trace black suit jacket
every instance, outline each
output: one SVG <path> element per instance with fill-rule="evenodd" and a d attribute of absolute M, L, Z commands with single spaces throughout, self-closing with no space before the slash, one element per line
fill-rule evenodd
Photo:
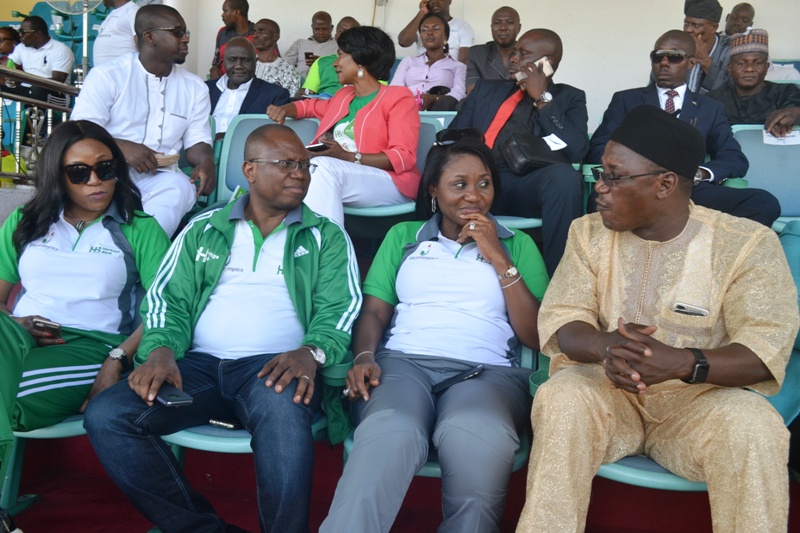
<path fill-rule="evenodd" d="M 490 41 L 486 43 L 472 46 L 468 49 L 467 58 L 466 86 L 474 85 L 478 81 L 482 79 L 489 80 L 507 80 L 509 77 L 509 73 L 497 51 L 496 45 L 494 41 Z"/>
<path fill-rule="evenodd" d="M 269 105 L 283 105 L 289 103 L 289 94 L 287 90 L 277 85 L 265 81 L 258 78 L 254 78 L 247 93 L 238 114 L 265 114 L 266 110 Z M 221 96 L 221 91 L 216 87 L 217 80 L 206 80 L 206 84 L 208 88 L 211 102 L 211 113 L 213 113 Z"/>
<path fill-rule="evenodd" d="M 535 119 L 530 132 L 542 138 L 553 133 L 568 145 L 563 151 L 572 163 L 579 163 L 588 149 L 588 116 L 585 93 L 581 90 L 565 84 L 554 84 L 551 80 L 548 90 L 553 96 L 553 101 L 534 114 Z M 516 83 L 512 81 L 479 80 L 449 127 L 454 128 L 476 128 L 485 133 L 503 102 L 517 89 Z"/>
<path fill-rule="evenodd" d="M 704 137 L 710 160 L 701 165 L 714 173 L 714 181 L 718 182 L 731 177 L 740 177 L 745 176 L 750 165 L 734 137 L 722 104 L 706 96 L 693 93 L 687 89 L 678 118 L 694 126 Z M 652 84 L 646 87 L 627 90 L 615 93 L 605 113 L 601 124 L 592 136 L 589 151 L 586 158 L 586 163 L 600 163 L 606 145 L 612 132 L 618 127 L 628 112 L 641 105 L 651 105 L 661 108 L 656 86 Z"/>

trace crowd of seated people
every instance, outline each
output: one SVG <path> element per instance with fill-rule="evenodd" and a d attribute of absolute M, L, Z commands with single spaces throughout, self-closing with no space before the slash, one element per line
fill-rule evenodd
<path fill-rule="evenodd" d="M 136 8 L 113 1 L 121 16 L 106 28 L 110 41 L 119 39 L 131 13 L 137 49 L 102 61 L 88 74 L 70 119 L 49 136 L 37 173 L 38 193 L 0 228 L 0 348 L 9 353 L 0 402 L 0 462 L 13 432 L 47 426 L 86 409 L 86 429 L 103 466 L 136 508 L 163 530 L 238 530 L 218 516 L 207 500 L 191 487 L 159 436 L 204 423 L 210 418 L 237 419 L 253 436 L 261 530 L 307 531 L 313 456 L 310 423 L 324 402 L 318 370 L 355 356 L 345 390 L 357 427 L 351 452 L 322 530 L 389 531 L 413 476 L 434 448 L 443 467 L 443 530 L 498 531 L 519 432 L 534 428 L 526 502 L 518 531 L 583 530 L 593 476 L 600 464 L 643 453 L 687 479 L 708 481 L 715 530 L 786 530 L 789 491 L 777 481 L 786 467 L 788 432 L 770 404 L 744 387 L 769 395 L 779 391 L 799 322 L 794 284 L 771 226 L 780 214 L 780 202 L 764 189 L 722 187 L 728 178 L 745 176 L 749 163 L 731 132 L 730 124 L 760 124 L 775 137 L 787 136 L 800 118 L 800 88 L 769 82 L 768 33 L 750 27 L 756 11 L 748 4 L 737 4 L 718 33 L 723 7 L 715 0 L 686 0 L 684 27 L 658 36 L 650 54 L 651 84 L 615 93 L 597 129 L 590 137 L 586 93 L 555 80 L 564 53 L 560 36 L 545 27 L 522 32 L 517 10 L 502 6 L 491 16 L 492 42 L 474 46 L 470 25 L 449 15 L 450 0 L 425 0 L 397 40 L 419 52 L 403 59 L 390 81 L 396 45 L 384 31 L 344 16 L 335 29 L 326 11 L 312 16 L 312 35 L 279 52 L 280 27 L 271 19 L 249 22 L 247 0 L 226 0 L 209 81 L 183 69 L 191 36 L 179 11 L 159 4 Z M 199 196 L 216 188 L 210 116 L 220 141 L 239 114 L 262 114 L 277 123 L 259 128 L 246 139 L 243 169 L 250 193 L 181 223 Z M 345 225 L 344 207 L 388 207 L 415 202 L 419 221 L 397 225 L 387 234 L 363 286 Z M 55 42 L 35 17 L 27 17 L 16 49 L 7 50 L 14 33 L 0 27 L 0 47 L 10 64 L 25 69 Z M 530 407 L 528 376 L 512 355 L 519 344 L 553 357 L 552 377 Z M 420 111 L 458 110 L 418 168 Z M 92 377 L 55 391 L 39 391 L 31 375 L 60 372 L 65 365 L 86 367 Z M 499 224 L 493 214 L 541 218 L 541 253 L 528 236 Z M 155 398 L 166 383 L 193 395 L 193 406 L 178 410 L 162 407 Z M 284 122 L 311 118 L 320 124 L 307 146 Z M 480 363 L 485 369 L 478 376 L 439 391 L 436 385 Z M 597 164 L 587 207 L 579 164 Z M 55 277 L 44 265 L 54 253 L 68 270 Z M 49 77 L 65 80 L 70 69 L 51 60 Z M 181 150 L 192 168 L 190 177 L 176 167 Z M 97 270 L 90 283 L 63 284 Z M 24 288 L 15 302 L 8 298 L 16 284 Z M 758 303 L 747 288 L 759 284 Z M 140 303 L 135 288 L 150 289 Z"/>

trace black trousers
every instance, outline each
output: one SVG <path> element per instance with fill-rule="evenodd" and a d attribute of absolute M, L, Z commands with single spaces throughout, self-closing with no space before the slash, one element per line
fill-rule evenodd
<path fill-rule="evenodd" d="M 504 166 L 500 166 L 501 190 L 500 194 L 496 194 L 492 212 L 498 215 L 507 215 L 542 219 L 543 258 L 549 275 L 552 276 L 563 254 L 571 221 L 583 215 L 583 178 L 570 164 L 558 164 L 539 169 L 523 176 L 518 176 Z"/>

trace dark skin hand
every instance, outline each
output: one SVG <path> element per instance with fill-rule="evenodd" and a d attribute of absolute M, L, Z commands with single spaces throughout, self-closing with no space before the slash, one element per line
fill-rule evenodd
<path fill-rule="evenodd" d="M 282 353 L 267 362 L 256 377 L 261 378 L 267 377 L 265 384 L 267 388 L 274 387 L 275 393 L 281 393 L 294 378 L 298 380 L 296 391 L 293 401 L 298 404 L 302 401 L 305 405 L 309 404 L 313 396 L 315 386 L 314 381 L 318 365 L 307 347 L 300 348 Z"/>
<path fill-rule="evenodd" d="M 348 397 L 352 402 L 363 397 L 365 401 L 369 399 L 369 387 L 376 387 L 380 384 L 381 368 L 375 363 L 374 352 L 380 344 L 382 334 L 394 313 L 394 307 L 385 301 L 370 295 L 365 295 L 361 310 L 353 330 L 353 351 L 356 356 L 353 367 L 348 372 L 346 379 L 346 388 L 350 389 Z"/>
<path fill-rule="evenodd" d="M 197 143 L 186 150 L 186 156 L 189 163 L 194 166 L 190 179 L 191 183 L 201 182 L 197 194 L 198 196 L 211 194 L 214 190 L 216 185 L 216 171 L 214 161 L 213 150 L 209 144 L 203 143 Z"/>
<path fill-rule="evenodd" d="M 135 369 L 128 377 L 128 383 L 131 389 L 145 401 L 148 406 L 153 406 L 159 389 L 165 381 L 182 390 L 182 378 L 171 349 L 164 347 L 160 347 L 153 350 L 149 355 L 147 361 Z"/>
<path fill-rule="evenodd" d="M 782 109 L 771 112 L 767 117 L 765 124 L 765 130 L 776 137 L 784 137 L 791 133 L 793 125 L 800 121 L 800 107 Z"/>
<path fill-rule="evenodd" d="M 80 408 L 78 412 L 83 413 L 90 400 L 99 393 L 120 381 L 122 374 L 122 370 L 123 366 L 121 361 L 107 357 L 104 361 L 96 377 L 92 387 L 86 399 Z M 132 359 L 132 356 L 136 351 L 141 340 L 143 325 L 141 325 L 124 341 L 119 346 L 127 355 L 129 363 Z"/>
<path fill-rule="evenodd" d="M 122 151 L 129 166 L 138 172 L 146 174 L 150 174 L 155 173 L 158 167 L 158 163 L 156 157 L 157 152 L 154 151 L 142 144 L 119 139 L 115 139 L 117 143 Z"/>
<path fill-rule="evenodd" d="M 526 65 L 521 67 L 519 71 L 524 73 L 529 76 L 516 84 L 527 93 L 529 97 L 535 101 L 540 98 L 543 93 L 547 91 L 548 85 L 548 78 L 543 72 L 543 65 Z M 538 109 L 542 109 L 549 104 L 541 102 L 536 104 Z"/>

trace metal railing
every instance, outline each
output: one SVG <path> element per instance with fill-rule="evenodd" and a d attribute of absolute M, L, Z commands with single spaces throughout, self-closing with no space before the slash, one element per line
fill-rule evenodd
<path fill-rule="evenodd" d="M 0 172 L 3 177 L 19 180 L 29 179 L 29 176 L 20 172 L 20 165 L 22 152 L 23 112 L 23 104 L 29 106 L 25 112 L 31 125 L 32 148 L 28 163 L 29 172 L 34 169 L 40 147 L 41 129 L 46 123 L 46 131 L 48 135 L 52 130 L 53 124 L 53 112 L 60 112 L 64 115 L 71 113 L 71 108 L 53 103 L 10 92 L 6 86 L 0 84 L 0 110 L 4 109 L 6 100 L 17 102 L 15 117 L 14 155 L 16 159 L 15 173 Z M 18 70 L 0 67 L 0 77 L 17 84 L 26 83 L 39 88 L 72 96 L 79 95 L 79 89 L 69 85 Z"/>

